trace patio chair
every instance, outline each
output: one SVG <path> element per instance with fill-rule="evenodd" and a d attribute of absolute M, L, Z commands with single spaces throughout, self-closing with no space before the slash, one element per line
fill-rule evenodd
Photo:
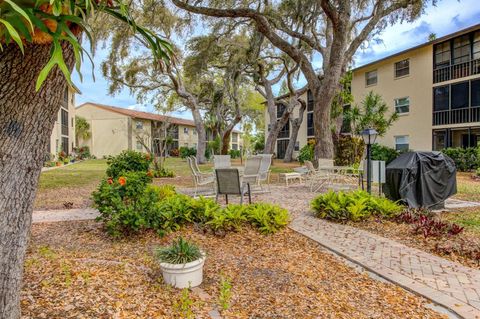
<path fill-rule="evenodd" d="M 213 175 L 209 173 L 201 173 L 198 169 L 198 167 L 196 163 L 197 162 L 192 159 L 193 158 L 187 157 L 187 161 L 192 174 L 192 176 L 194 183 L 195 188 L 194 197 L 198 196 L 197 195 L 199 186 L 205 186 L 211 184 L 212 184 L 212 191 L 214 188 L 215 180 Z"/>
<path fill-rule="evenodd" d="M 262 189 L 263 191 L 262 182 L 266 182 L 267 185 L 269 185 L 270 179 L 270 167 L 272 162 L 272 158 L 273 154 L 260 154 L 256 155 L 262 158 L 260 166 L 258 182 L 258 184 Z"/>
<path fill-rule="evenodd" d="M 191 161 L 192 159 L 192 163 L 194 166 L 196 171 L 200 173 L 201 173 L 200 169 L 198 165 L 198 162 L 196 157 L 192 155 L 193 156 L 190 156 Z"/>
<path fill-rule="evenodd" d="M 230 155 L 214 155 L 214 168 L 217 169 L 227 168 L 231 168 L 231 159 Z"/>
<path fill-rule="evenodd" d="M 251 204 L 251 196 L 250 183 L 246 182 L 242 182 L 238 169 L 232 168 L 226 168 L 222 169 L 215 169 L 216 181 L 217 186 L 216 197 L 217 203 L 219 195 L 225 195 L 226 204 L 228 204 L 228 195 L 240 195 L 240 203 L 242 206 L 243 202 L 244 195 L 248 193 L 249 204 Z"/>
<path fill-rule="evenodd" d="M 317 191 L 323 187 L 331 182 L 331 173 L 327 170 L 318 170 L 316 169 L 311 161 L 305 161 L 305 166 L 307 170 L 307 172 L 305 176 L 305 180 L 306 184 L 309 183 L 309 187 L 310 191 Z"/>
<path fill-rule="evenodd" d="M 244 182 L 247 182 L 254 186 L 254 184 L 258 185 L 260 177 L 260 169 L 262 160 L 262 156 L 251 156 L 253 157 L 248 157 L 246 160 L 245 166 L 242 178 L 243 178 Z"/>

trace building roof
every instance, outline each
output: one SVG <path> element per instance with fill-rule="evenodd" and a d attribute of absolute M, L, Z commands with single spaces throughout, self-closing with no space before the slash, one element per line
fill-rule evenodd
<path fill-rule="evenodd" d="M 393 54 L 377 60 L 371 62 L 358 67 L 351 70 L 354 72 L 360 69 L 362 69 L 378 63 L 403 54 L 423 47 L 436 44 L 456 37 L 476 30 L 480 29 L 480 24 L 476 24 L 466 28 L 444 36 L 431 41 L 426 42 L 421 44 L 399 52 Z"/>
<path fill-rule="evenodd" d="M 134 118 L 141 119 L 156 121 L 168 121 L 173 124 L 181 125 L 186 126 L 195 127 L 195 124 L 193 120 L 191 120 L 175 117 L 165 116 L 153 113 L 147 112 L 138 111 L 124 108 L 113 106 L 90 102 L 85 102 L 76 108 L 80 108 L 86 105 L 92 105 L 105 110 L 118 113 L 127 116 Z M 234 132 L 241 133 L 241 131 L 234 129 Z"/>

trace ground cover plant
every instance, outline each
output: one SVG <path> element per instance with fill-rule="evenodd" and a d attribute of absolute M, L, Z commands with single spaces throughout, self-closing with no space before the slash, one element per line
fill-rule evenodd
<path fill-rule="evenodd" d="M 311 203 L 311 207 L 317 217 L 338 221 L 358 221 L 366 219 L 372 216 L 387 217 L 395 216 L 402 211 L 402 206 L 385 198 L 375 196 L 361 190 L 350 192 L 341 192 L 329 191 L 328 193 L 322 194 L 313 199 Z"/>
<path fill-rule="evenodd" d="M 257 203 L 249 205 L 229 205 L 223 208 L 212 200 L 203 198 L 197 199 L 176 192 L 174 187 L 170 185 L 155 186 L 151 184 L 152 177 L 145 163 L 145 159 L 136 155 L 126 160 L 124 155 L 119 156 L 117 160 L 112 160 L 108 163 L 115 166 L 107 168 L 107 174 L 111 174 L 102 180 L 97 189 L 92 195 L 95 207 L 101 213 L 97 220 L 103 222 L 108 233 L 116 238 L 145 230 L 154 230 L 160 235 L 179 230 L 183 225 L 194 223 L 201 228 L 213 230 L 216 234 L 224 234 L 225 231 L 238 230 L 246 224 L 256 227 L 259 231 L 266 234 L 273 233 L 286 226 L 289 220 L 289 215 L 287 211 L 275 205 L 264 203 Z M 132 167 L 138 167 L 139 171 L 129 171 L 121 170 L 125 162 L 131 162 L 136 161 Z"/>

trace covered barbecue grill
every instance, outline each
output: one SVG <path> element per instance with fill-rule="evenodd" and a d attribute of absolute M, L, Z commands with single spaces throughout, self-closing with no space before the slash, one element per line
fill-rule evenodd
<path fill-rule="evenodd" d="M 384 187 L 384 191 L 387 198 L 395 201 L 400 200 L 410 207 L 416 208 L 420 207 L 429 208 L 443 208 L 445 200 L 456 193 L 457 189 L 456 184 L 456 168 L 452 159 L 440 152 L 408 152 L 401 155 L 390 163 L 386 169 L 386 183 Z"/>

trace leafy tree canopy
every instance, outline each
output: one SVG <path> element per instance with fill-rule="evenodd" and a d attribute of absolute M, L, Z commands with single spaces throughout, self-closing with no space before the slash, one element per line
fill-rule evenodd
<path fill-rule="evenodd" d="M 82 32 L 86 34 L 88 39 L 92 42 L 91 22 L 98 18 L 107 16 L 114 20 L 125 22 L 128 34 L 136 34 L 142 43 L 151 50 L 155 63 L 161 66 L 164 62 L 169 62 L 172 54 L 172 48 L 169 42 L 152 31 L 137 24 L 130 10 L 135 5 L 135 1 L 128 3 L 122 0 L 21 0 L 17 1 L 9 0 L 1 0 L 0 5 L 0 49 L 4 50 L 6 45 L 14 42 L 23 52 L 25 48 L 25 42 L 40 45 L 52 45 L 51 58 L 39 74 L 36 85 L 38 91 L 54 66 L 58 66 L 65 76 L 67 82 L 71 85 L 71 73 L 64 60 L 62 46 L 62 42 L 66 41 L 73 47 L 75 56 L 76 68 L 81 77 L 80 67 L 85 53 L 91 60 L 90 56 L 79 39 Z"/>

